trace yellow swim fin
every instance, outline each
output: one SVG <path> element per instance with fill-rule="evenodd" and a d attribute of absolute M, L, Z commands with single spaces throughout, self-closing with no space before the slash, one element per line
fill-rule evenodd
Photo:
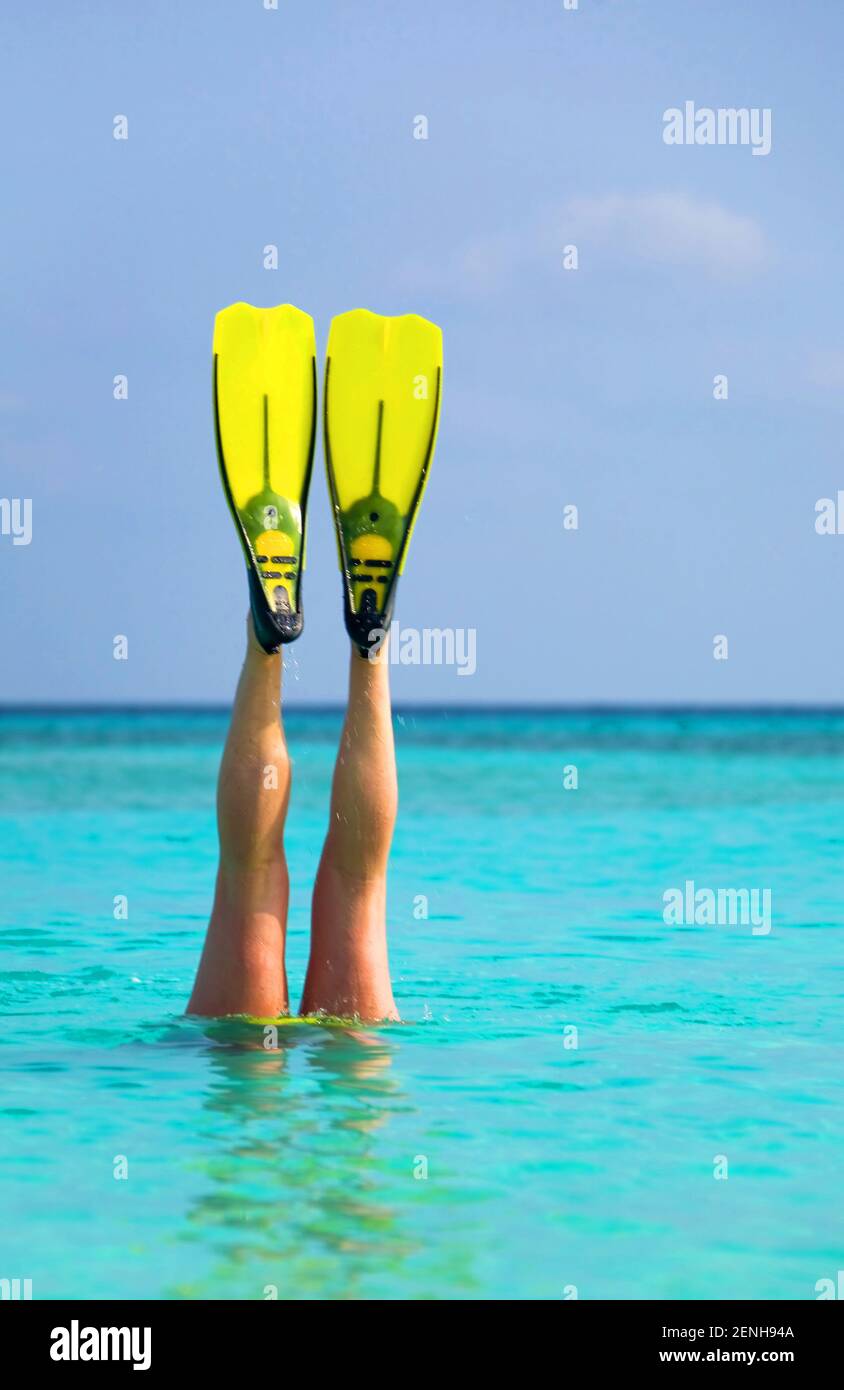
<path fill-rule="evenodd" d="M 306 505 L 314 452 L 316 412 L 315 328 L 309 315 L 291 305 L 263 309 L 241 302 L 221 310 L 216 316 L 213 341 L 215 422 L 218 459 L 223 486 L 245 555 L 254 628 L 259 643 L 269 653 L 299 636 L 303 626 L 301 584 L 305 558 Z"/>
<path fill-rule="evenodd" d="M 438 326 L 414 314 L 387 318 L 360 308 L 334 317 L 330 330 L 325 371 L 324 402 L 325 457 L 344 587 L 344 614 L 347 631 L 364 656 L 369 652 L 374 633 L 388 630 L 397 580 L 404 567 L 408 546 L 426 483 L 436 441 L 441 396 L 442 336 Z"/>

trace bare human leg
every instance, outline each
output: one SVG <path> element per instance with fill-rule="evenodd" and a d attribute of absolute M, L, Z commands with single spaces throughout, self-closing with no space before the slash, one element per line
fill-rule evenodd
<path fill-rule="evenodd" d="M 219 774 L 217 804 L 220 852 L 214 904 L 188 1012 L 211 1017 L 240 1014 L 274 1017 L 288 1011 L 288 997 L 284 958 L 289 882 L 282 838 L 290 793 L 290 764 L 280 718 L 281 655 L 267 655 L 255 641 L 250 617 L 246 652 Z"/>
<path fill-rule="evenodd" d="M 365 1020 L 398 1019 L 389 974 L 386 925 L 386 871 L 397 808 L 397 782 L 389 684 L 389 669 L 383 646 L 377 662 L 361 656 L 352 646 L 348 706 L 333 779 L 330 822 L 313 894 L 311 952 L 300 1013 L 323 1012 L 337 1016 L 356 1016 Z"/>

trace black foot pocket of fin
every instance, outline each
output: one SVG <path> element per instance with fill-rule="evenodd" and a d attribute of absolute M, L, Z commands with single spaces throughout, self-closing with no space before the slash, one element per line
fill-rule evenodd
<path fill-rule="evenodd" d="M 345 623 L 348 634 L 362 657 L 368 658 L 372 651 L 374 643 L 379 642 L 375 650 L 380 651 L 384 635 L 389 631 L 392 611 L 392 594 L 385 612 L 378 609 L 378 596 L 374 589 L 367 589 L 363 591 L 359 611 L 353 613 L 347 601 L 345 611 Z"/>
<path fill-rule="evenodd" d="M 275 589 L 275 609 L 270 608 L 263 587 L 251 566 L 248 572 L 250 603 L 255 634 L 260 646 L 269 654 L 277 653 L 281 646 L 297 639 L 303 630 L 303 615 L 301 611 L 295 612 L 291 609 L 287 593 L 282 585 Z"/>

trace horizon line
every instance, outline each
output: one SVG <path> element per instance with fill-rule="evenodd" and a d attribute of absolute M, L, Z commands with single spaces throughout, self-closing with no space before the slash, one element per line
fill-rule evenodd
<path fill-rule="evenodd" d="M 393 713 L 501 714 L 564 713 L 685 714 L 844 714 L 844 703 L 759 701 L 737 702 L 650 702 L 646 701 L 518 702 L 497 703 L 491 701 L 482 703 L 414 702 L 395 702 Z M 80 701 L 76 702 L 0 702 L 0 718 L 12 714 L 64 715 L 87 714 L 195 714 L 222 715 L 230 713 L 233 704 L 222 702 L 113 702 Z M 287 712 L 338 714 L 347 710 L 345 702 L 294 702 L 284 705 Z"/>

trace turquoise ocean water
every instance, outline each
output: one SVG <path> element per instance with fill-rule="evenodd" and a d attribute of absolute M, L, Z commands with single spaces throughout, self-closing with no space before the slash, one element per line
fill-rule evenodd
<path fill-rule="evenodd" d="M 279 1051 L 264 1051 L 260 1028 L 182 1018 L 209 910 L 215 869 L 214 788 L 226 714 L 128 712 L 0 715 L 0 1277 L 32 1278 L 34 1298 L 396 1298 L 703 1298 L 814 1299 L 816 1282 L 844 1268 L 842 1066 L 844 971 L 844 714 L 405 713 L 397 717 L 401 804 L 390 881 L 391 956 L 403 1026 L 342 1030 L 301 1024 L 281 1029 Z M 293 888 L 288 957 L 294 995 L 306 965 L 309 894 L 325 824 L 339 714 L 292 712 L 285 718 L 295 775 L 287 842 Z M 665 925 L 662 894 L 690 880 L 698 887 L 771 889 L 772 931 L 754 935 L 749 925 Z M 114 920 L 115 895 L 128 898 L 128 920 Z M 574 765 L 579 787 L 565 790 L 563 769 Z M 119 1155 L 129 1164 L 126 1181 L 113 1177 Z"/>

